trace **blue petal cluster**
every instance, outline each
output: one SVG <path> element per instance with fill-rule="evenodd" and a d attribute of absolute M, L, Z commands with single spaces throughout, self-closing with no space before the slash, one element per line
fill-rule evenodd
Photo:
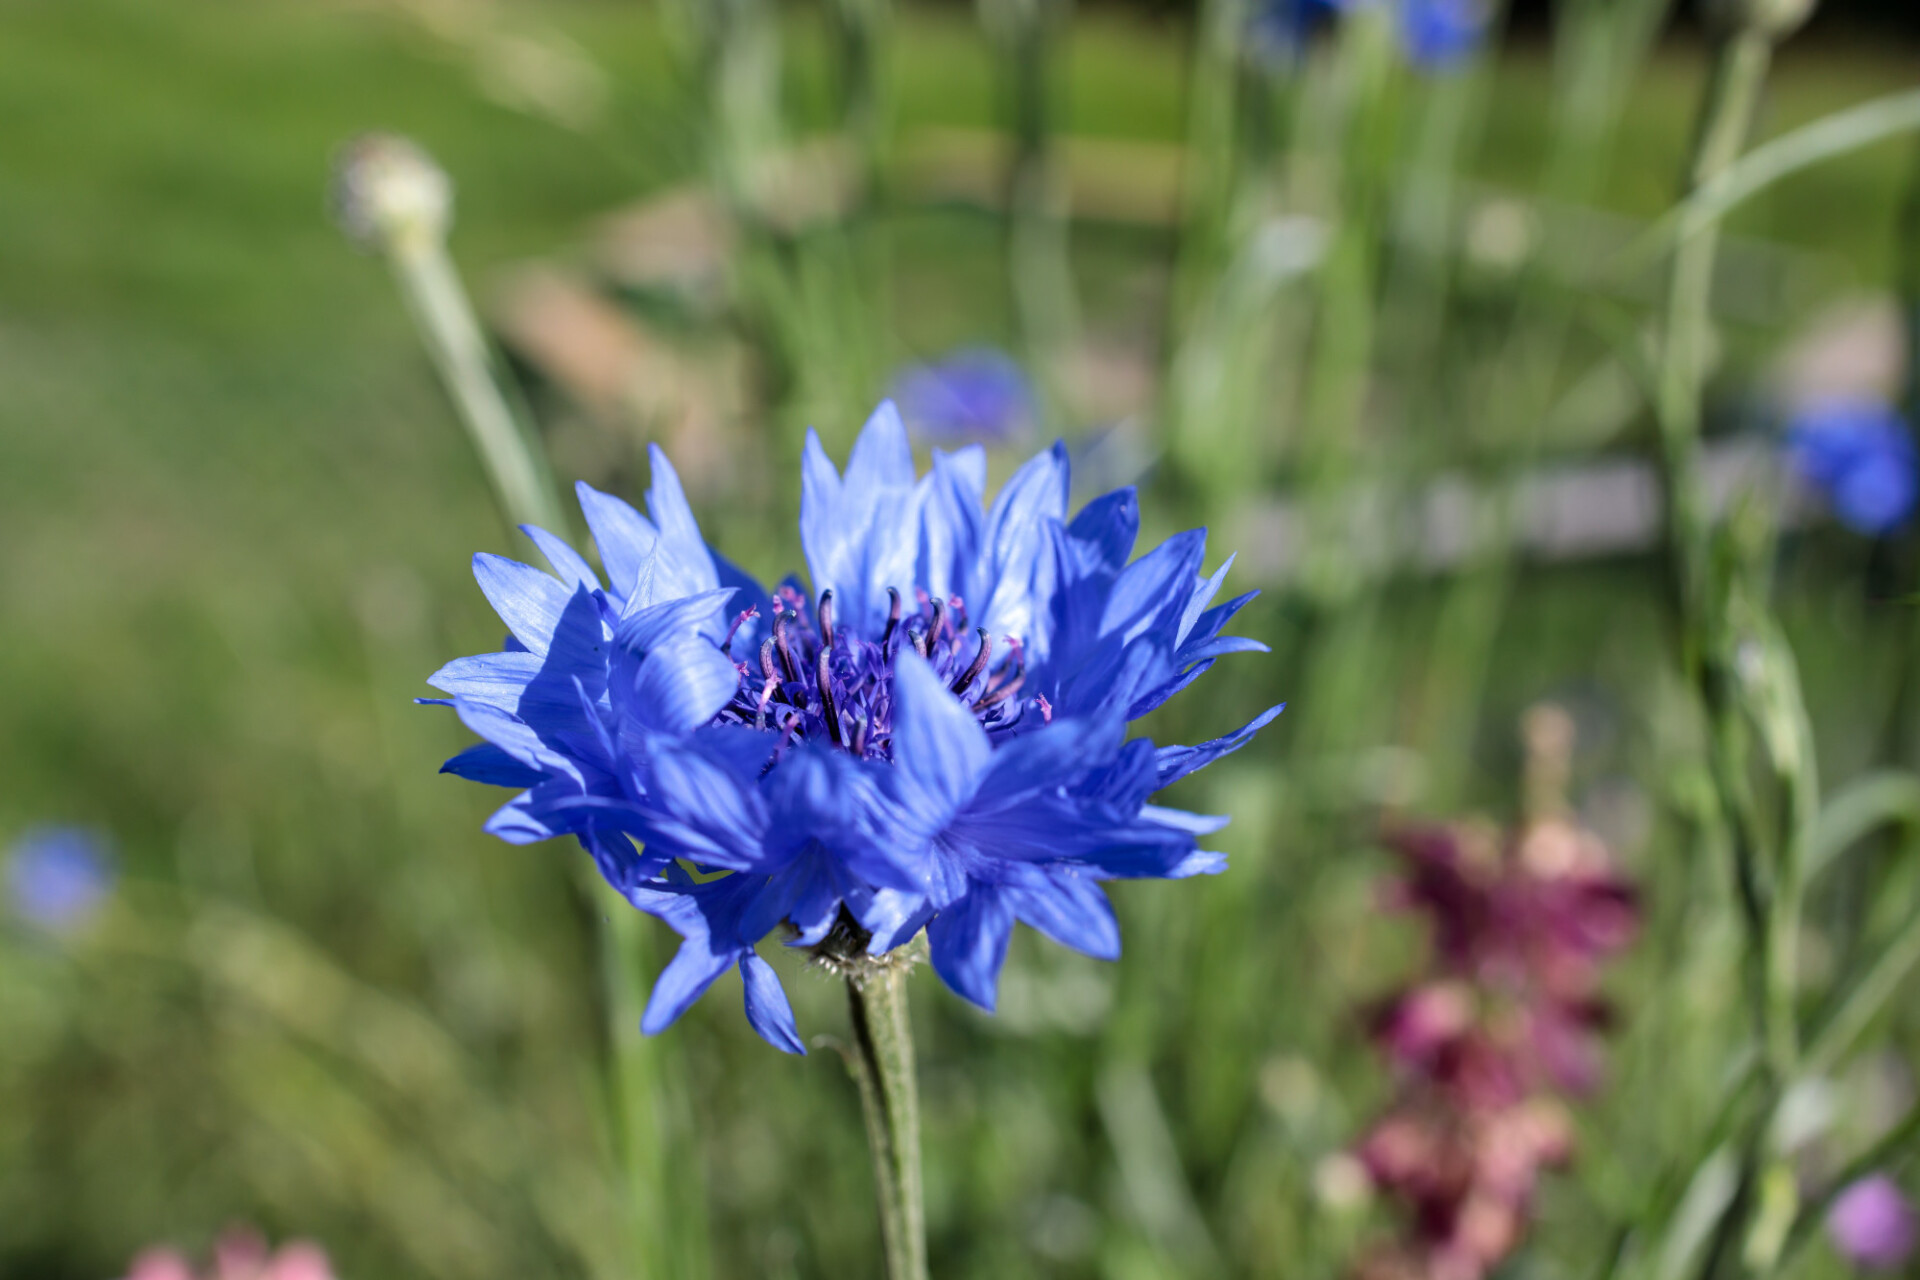
<path fill-rule="evenodd" d="M 1401 43 L 1408 60 L 1416 66 L 1435 71 L 1445 70 L 1464 63 L 1479 49 L 1488 32 L 1491 15 L 1488 0 L 1402 0 L 1399 17 Z"/>
<path fill-rule="evenodd" d="M 1272 62 L 1287 64 L 1298 58 L 1315 32 L 1363 0 L 1256 0 L 1249 16 L 1248 36 L 1254 55 Z"/>
<path fill-rule="evenodd" d="M 1409 63 L 1427 71 L 1444 71 L 1466 62 L 1484 42 L 1491 25 L 1492 9 L 1489 0 L 1392 0 L 1401 49 Z M 1287 63 L 1298 57 L 1316 32 L 1342 15 L 1373 4 L 1376 0 L 1258 0 L 1250 13 L 1249 38 L 1253 53 L 1270 61 Z"/>
<path fill-rule="evenodd" d="M 754 946 L 777 928 L 796 946 L 892 951 L 926 929 L 933 967 L 953 990 L 989 1010 L 1015 920 L 1094 957 L 1116 958 L 1120 938 L 1101 882 L 1117 878 L 1177 878 L 1221 870 L 1224 860 L 1197 845 L 1225 821 L 1149 805 L 1151 793 L 1244 744 L 1279 706 L 1233 734 L 1192 748 L 1126 739 L 1127 722 L 1158 706 L 1225 654 L 1264 647 L 1221 631 L 1252 594 L 1212 604 L 1228 565 L 1203 578 L 1204 530 L 1179 535 L 1135 560 L 1138 508 L 1130 488 L 1093 501 L 1069 520 L 1067 454 L 1058 446 L 1028 461 L 987 505 L 985 451 L 934 452 L 931 473 L 918 478 L 901 415 L 888 402 L 867 422 L 842 475 L 810 433 L 804 456 L 801 536 L 814 591 L 789 580 L 770 594 L 706 546 L 667 458 L 654 449 L 647 515 L 582 483 L 578 492 L 606 576 L 550 532 L 526 528 L 554 573 L 486 554 L 475 557 L 475 577 L 511 633 L 506 651 L 455 660 L 429 679 L 482 742 L 447 761 L 445 772 L 521 790 L 486 825 L 509 842 L 577 836 L 612 886 L 685 939 L 653 990 L 642 1027 L 661 1031 L 730 968 L 741 969 L 750 1023 L 777 1048 L 804 1051 L 782 986 Z"/>
<path fill-rule="evenodd" d="M 26 920 L 42 928 L 62 933 L 76 929 L 92 916 L 112 890 L 115 876 L 105 840 L 89 829 L 64 825 L 31 828 L 16 840 L 9 851 L 6 868 L 7 887 L 14 909 Z"/>
<path fill-rule="evenodd" d="M 1839 520 L 1859 533 L 1874 537 L 1888 533 L 1907 522 L 1920 498 L 1920 454 L 1906 420 L 1886 401 L 1868 397 L 1836 397 L 1816 400 L 1802 407 L 1789 425 L 1786 456 L 1792 472 L 1824 497 Z"/>
<path fill-rule="evenodd" d="M 1037 416 L 1034 390 L 1019 365 L 1002 352 L 989 348 L 967 348 L 955 352 L 937 363 L 909 366 L 895 379 L 892 395 L 911 431 L 922 439 L 942 446 L 972 442 L 1003 443 L 1024 437 L 1033 427 Z"/>

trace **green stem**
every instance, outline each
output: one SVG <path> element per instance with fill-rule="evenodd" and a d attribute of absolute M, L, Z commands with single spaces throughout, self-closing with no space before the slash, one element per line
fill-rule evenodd
<path fill-rule="evenodd" d="M 1920 914 L 1916 914 L 1889 943 L 1814 1038 L 1801 1070 L 1809 1078 L 1823 1074 L 1835 1068 L 1890 999 L 1900 991 L 1910 973 L 1920 964 Z"/>
<path fill-rule="evenodd" d="M 438 372 L 481 459 L 501 505 L 511 524 L 534 524 L 561 534 L 567 527 L 554 493 L 553 477 L 541 450 L 509 405 L 494 378 L 490 351 L 442 242 L 438 238 L 412 237 L 396 241 L 389 256 L 403 295 Z"/>
<path fill-rule="evenodd" d="M 1699 458 L 1699 440 L 1710 331 L 1711 292 L 1719 229 L 1709 225 L 1676 249 L 1666 308 L 1664 348 L 1656 397 L 1665 475 L 1671 562 L 1680 620 L 1683 666 L 1698 686 L 1708 719 L 1709 756 L 1719 801 L 1710 836 L 1730 835 L 1737 889 L 1755 951 L 1753 994 L 1770 1065 L 1777 1079 L 1789 1076 L 1794 1049 L 1791 998 L 1791 936 L 1797 928 L 1798 891 L 1783 883 L 1775 894 L 1773 919 L 1768 918 L 1757 816 L 1745 777 L 1745 733 L 1737 698 L 1738 674 L 1732 670 L 1724 605 L 1712 586 L 1711 544 Z M 1773 42 L 1764 34 L 1746 27 L 1727 35 L 1719 46 L 1686 180 L 1689 195 L 1709 185 L 1736 160 L 1748 133 L 1770 60 Z"/>
<path fill-rule="evenodd" d="M 1667 471 L 1670 528 L 1684 618 L 1690 630 L 1699 628 L 1710 611 L 1707 597 L 1708 543 L 1698 457 L 1701 404 L 1710 331 L 1709 310 L 1713 269 L 1717 254 L 1718 226 L 1709 226 L 1676 250 L 1666 312 L 1665 348 L 1658 391 L 1658 412 Z M 1771 55 L 1770 41 L 1747 30 L 1730 35 L 1719 49 L 1687 179 L 1689 193 L 1706 185 L 1734 161 L 1746 136 Z"/>
<path fill-rule="evenodd" d="M 888 1280 L 927 1280 L 928 1272 L 921 1174 L 918 1099 L 906 986 L 910 966 L 901 962 L 857 961 L 846 972 L 854 1044 L 845 1055 L 861 1095 L 881 1214 Z"/>

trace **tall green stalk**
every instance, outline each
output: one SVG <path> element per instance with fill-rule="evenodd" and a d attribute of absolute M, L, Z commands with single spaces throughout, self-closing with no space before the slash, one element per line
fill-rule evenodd
<path fill-rule="evenodd" d="M 1747 774 L 1750 739 L 1740 666 L 1743 649 L 1734 614 L 1735 585 L 1716 569 L 1699 459 L 1704 391 L 1711 339 L 1710 304 L 1719 228 L 1709 225 L 1679 245 L 1675 253 L 1665 307 L 1664 340 L 1655 397 L 1666 489 L 1670 566 L 1679 619 L 1683 666 L 1699 694 L 1707 718 L 1708 754 L 1716 792 L 1708 839 L 1728 847 L 1752 949 L 1752 996 L 1766 1060 L 1777 1084 L 1791 1078 L 1797 1053 L 1793 990 L 1800 905 L 1799 841 L 1790 822 L 1784 840 L 1770 840 Z M 1758 1 L 1739 7 L 1719 44 L 1686 177 L 1687 195 L 1707 187 L 1737 159 L 1748 135 L 1776 41 L 1794 24 Z"/>
<path fill-rule="evenodd" d="M 386 258 L 427 349 L 480 458 L 510 527 L 531 523 L 561 534 L 567 529 L 550 468 L 532 430 L 510 401 L 498 368 L 446 248 L 452 194 L 449 179 L 423 152 L 403 139 L 375 136 L 356 142 L 344 156 L 337 177 L 338 214 L 350 234 Z M 630 1256 L 646 1275 L 695 1280 L 709 1272 L 700 1179 L 672 1175 L 661 1098 L 673 1069 L 671 1048 L 642 1041 L 638 1031 L 644 1000 L 639 975 L 646 966 L 645 941 L 636 912 L 603 910 L 606 888 L 582 861 L 577 886 L 590 918 L 595 921 L 608 1060 L 605 1066 L 606 1104 L 613 1118 L 616 1160 L 624 1183 Z"/>
<path fill-rule="evenodd" d="M 1764 529 L 1730 527 L 1717 535 L 1709 523 L 1700 460 L 1700 438 L 1711 342 L 1711 299 L 1719 228 L 1710 222 L 1676 247 L 1667 294 L 1655 397 L 1666 493 L 1670 570 L 1683 668 L 1702 705 L 1713 794 L 1701 835 L 1728 855 L 1746 934 L 1749 996 L 1767 1096 L 1778 1099 L 1799 1070 L 1799 1031 L 1795 1004 L 1805 836 L 1817 799 L 1812 753 L 1792 655 L 1765 608 L 1763 575 L 1755 571 L 1770 541 Z M 1736 162 L 1748 137 L 1776 42 L 1807 16 L 1811 0 L 1737 0 L 1721 6 L 1721 32 L 1685 179 L 1687 197 L 1708 188 Z M 1795 1209 L 1792 1177 L 1766 1138 L 1771 1101 L 1740 1143 L 1739 1190 L 1719 1216 L 1700 1274 L 1711 1275 L 1746 1227 L 1739 1260 L 1751 1273 L 1769 1273 L 1779 1258 Z M 1778 816 L 1771 822 L 1754 790 L 1751 761 L 1757 749 L 1779 792 Z"/>

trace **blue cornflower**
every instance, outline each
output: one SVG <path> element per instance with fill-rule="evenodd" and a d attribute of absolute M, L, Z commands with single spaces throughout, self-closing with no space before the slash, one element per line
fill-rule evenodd
<path fill-rule="evenodd" d="M 1035 426 L 1036 402 L 1031 384 L 1017 363 L 1002 352 L 989 348 L 969 348 L 955 352 L 939 362 L 909 366 L 896 377 L 892 394 L 908 427 L 919 438 L 937 444 L 948 445 L 972 442 L 1003 443 L 1022 438 Z"/>
<path fill-rule="evenodd" d="M 66 932 L 86 922 L 112 890 L 114 875 L 104 841 L 92 830 L 68 826 L 47 826 L 28 830 L 15 841 L 9 853 L 7 867 L 8 890 L 15 910 L 34 925 L 57 932 Z"/>
<path fill-rule="evenodd" d="M 1100 883 L 1111 878 L 1176 878 L 1223 869 L 1223 859 L 1197 847 L 1222 821 L 1147 804 L 1149 794 L 1243 744 L 1281 709 L 1200 747 L 1159 747 L 1125 729 L 1226 653 L 1263 646 L 1219 633 L 1251 595 L 1211 605 L 1227 566 L 1202 579 L 1203 530 L 1181 535 L 1132 560 L 1139 515 L 1132 489 L 1113 492 L 1067 519 L 1067 455 L 1060 445 L 1028 461 L 987 505 L 985 450 L 935 451 L 931 473 L 917 478 L 902 416 L 888 402 L 866 424 L 843 476 L 810 432 L 803 460 L 801 534 L 813 591 L 790 579 L 770 594 L 705 546 L 669 461 L 655 448 L 647 516 L 583 484 L 577 489 L 606 577 L 556 536 L 528 527 L 554 574 L 490 555 L 475 557 L 476 577 L 511 633 L 508 651 L 456 660 L 429 679 L 484 742 L 448 760 L 446 772 L 522 790 L 486 827 L 514 843 L 572 834 L 591 851 L 604 877 L 635 906 L 668 922 L 685 940 L 650 996 L 642 1029 L 661 1031 L 727 970 L 741 968 L 748 1020 L 770 1044 L 803 1052 L 788 1000 L 755 945 L 778 928 L 825 960 L 884 955 L 927 930 L 933 967 L 954 991 L 989 1009 L 1014 921 L 1097 957 L 1118 955 L 1118 931 Z"/>
<path fill-rule="evenodd" d="M 1792 472 L 1824 498 L 1840 521 L 1861 534 L 1878 537 L 1906 523 L 1920 497 L 1920 460 L 1910 428 L 1899 412 L 1883 400 L 1863 396 L 1824 398 L 1807 403 L 1792 419 L 1787 433 L 1787 460 Z"/>
<path fill-rule="evenodd" d="M 1400 0 L 1399 23 L 1402 46 L 1408 60 L 1416 66 L 1431 70 L 1445 70 L 1463 63 L 1480 48 L 1489 29 L 1491 16 L 1487 0 Z"/>

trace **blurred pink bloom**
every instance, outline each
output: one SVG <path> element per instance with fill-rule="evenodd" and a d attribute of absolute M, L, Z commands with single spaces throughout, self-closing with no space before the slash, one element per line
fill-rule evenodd
<path fill-rule="evenodd" d="M 133 1262 L 125 1280 L 335 1280 L 328 1257 L 318 1245 L 303 1241 L 291 1242 L 272 1252 L 263 1236 L 250 1228 L 236 1227 L 226 1230 L 215 1245 L 213 1268 L 197 1273 L 184 1255 L 169 1248 L 144 1250 Z"/>
<path fill-rule="evenodd" d="M 134 1260 L 125 1280 L 195 1280 L 194 1274 L 186 1259 L 176 1252 L 166 1249 L 149 1249 L 138 1255 Z"/>
<path fill-rule="evenodd" d="M 1920 1234 L 1914 1211 L 1895 1181 L 1883 1174 L 1875 1174 L 1855 1182 L 1838 1196 L 1827 1214 L 1826 1227 L 1836 1249 L 1856 1265 L 1873 1270 L 1898 1270 L 1913 1253 Z"/>
<path fill-rule="evenodd" d="M 1571 1123 L 1555 1094 L 1580 1095 L 1597 1088 L 1602 1070 L 1598 1036 L 1610 1017 L 1598 993 L 1603 961 L 1629 944 L 1639 923 L 1636 897 L 1598 837 L 1557 816 L 1547 816 L 1505 835 L 1485 826 L 1462 823 L 1402 828 L 1388 837 L 1406 866 L 1383 895 L 1390 906 L 1424 915 L 1431 924 L 1432 953 L 1425 976 L 1385 1001 L 1373 1018 L 1372 1035 L 1400 1078 L 1399 1097 L 1362 1140 L 1357 1153 L 1376 1186 L 1400 1199 L 1409 1210 L 1408 1227 L 1399 1239 L 1364 1256 L 1357 1269 L 1358 1280 L 1482 1280 L 1516 1247 L 1525 1229 L 1540 1171 L 1571 1159 Z"/>

